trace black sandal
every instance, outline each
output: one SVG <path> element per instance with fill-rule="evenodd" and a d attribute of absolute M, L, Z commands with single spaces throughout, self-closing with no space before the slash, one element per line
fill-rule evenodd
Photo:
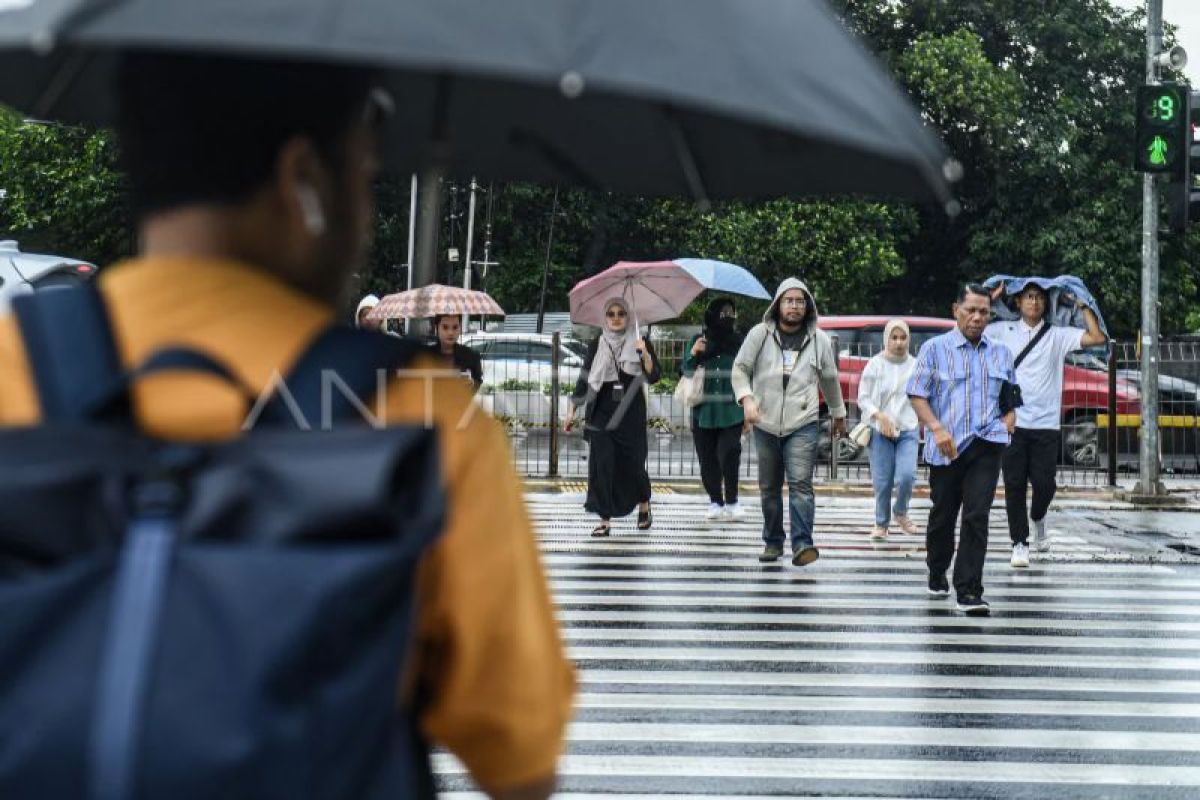
<path fill-rule="evenodd" d="M 611 525 L 609 521 L 604 521 L 591 532 L 591 536 L 596 538 L 609 537 Z"/>
<path fill-rule="evenodd" d="M 645 511 L 639 511 L 637 525 L 637 529 L 642 530 L 647 530 L 651 528 L 652 524 L 652 515 L 651 511 L 648 507 Z"/>

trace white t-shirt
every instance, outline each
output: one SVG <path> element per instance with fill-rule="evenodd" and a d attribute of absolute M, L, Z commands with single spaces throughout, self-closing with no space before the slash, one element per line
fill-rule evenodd
<path fill-rule="evenodd" d="M 1017 411 L 1017 426 L 1026 429 L 1045 429 L 1056 430 L 1060 428 L 1065 359 L 1069 353 L 1081 349 L 1085 330 L 1079 328 L 1052 326 L 1050 330 L 1029 353 L 1016 371 L 1017 382 L 1021 388 L 1023 404 Z M 1046 322 L 1033 329 L 1022 320 L 990 323 L 985 332 L 988 336 L 1007 345 L 1016 358 Z"/>

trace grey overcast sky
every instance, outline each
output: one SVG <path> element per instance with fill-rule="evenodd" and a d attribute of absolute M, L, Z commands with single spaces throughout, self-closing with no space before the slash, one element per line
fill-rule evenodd
<path fill-rule="evenodd" d="M 1163 0 L 1163 17 L 1166 22 L 1177 26 L 1178 43 L 1188 51 L 1189 63 L 1185 71 L 1193 87 L 1200 87 L 1200 0 Z M 1147 8 L 1146 0 L 1111 0 L 1114 5 L 1126 8 Z"/>

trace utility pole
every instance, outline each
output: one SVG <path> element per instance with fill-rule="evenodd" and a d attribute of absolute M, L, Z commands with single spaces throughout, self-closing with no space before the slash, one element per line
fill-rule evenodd
<path fill-rule="evenodd" d="M 554 228 L 557 209 L 558 188 L 556 185 L 553 200 L 549 228 L 546 255 L 542 279 L 536 328 L 538 334 L 543 333 L 544 318 L 548 276 Z"/>
<path fill-rule="evenodd" d="M 470 192 L 467 228 L 467 239 L 465 251 L 463 286 L 465 290 L 470 290 L 472 281 L 472 260 L 474 225 L 476 205 L 476 194 L 478 187 L 477 181 L 472 177 L 470 185 Z M 461 321 L 461 329 L 463 333 L 467 333 L 468 321 L 468 315 L 463 313 Z"/>
<path fill-rule="evenodd" d="M 1139 482 L 1134 495 L 1153 497 L 1167 494 L 1160 478 L 1158 409 L 1159 401 L 1158 366 L 1159 318 L 1159 200 L 1155 174 L 1143 174 L 1142 273 L 1141 300 L 1141 329 L 1139 342 L 1141 377 L 1141 435 L 1139 441 Z M 1159 55 L 1162 50 L 1163 27 L 1162 22 L 1162 0 L 1147 0 L 1146 63 L 1146 84 L 1159 84 Z"/>
<path fill-rule="evenodd" d="M 486 292 L 489 267 L 500 265 L 490 260 L 490 250 L 492 239 L 492 233 L 494 202 L 494 184 L 490 183 L 487 191 L 488 201 L 485 222 L 485 235 L 483 260 L 475 263 L 481 267 L 481 280 L 480 291 Z M 485 315 L 481 320 L 481 330 L 487 331 L 487 318 Z"/>
<path fill-rule="evenodd" d="M 410 270 L 413 287 L 418 288 L 432 284 L 436 282 L 438 231 L 440 219 L 441 191 L 445 170 L 435 163 L 426 168 L 422 173 L 419 184 L 419 205 L 415 259 Z M 428 332 L 428 320 L 415 320 L 413 326 L 415 335 L 421 335 Z"/>
<path fill-rule="evenodd" d="M 407 282 L 406 289 L 410 291 L 413 287 L 413 274 L 415 267 L 415 237 L 418 201 L 418 178 L 415 172 L 411 175 L 410 196 L 410 211 L 407 256 Z M 404 318 L 405 335 L 409 335 L 411 331 L 411 319 Z"/>

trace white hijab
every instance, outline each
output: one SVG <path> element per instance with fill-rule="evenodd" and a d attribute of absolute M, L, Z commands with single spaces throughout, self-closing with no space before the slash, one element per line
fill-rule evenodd
<path fill-rule="evenodd" d="M 591 388 L 598 392 L 604 383 L 619 380 L 619 370 L 627 374 L 640 375 L 643 370 L 641 360 L 636 349 L 636 338 L 629 313 L 629 307 L 623 298 L 610 298 L 605 304 L 606 315 L 611 308 L 618 306 L 626 311 L 626 326 L 623 332 L 612 331 L 608 326 L 607 317 L 588 376 L 588 383 Z"/>

